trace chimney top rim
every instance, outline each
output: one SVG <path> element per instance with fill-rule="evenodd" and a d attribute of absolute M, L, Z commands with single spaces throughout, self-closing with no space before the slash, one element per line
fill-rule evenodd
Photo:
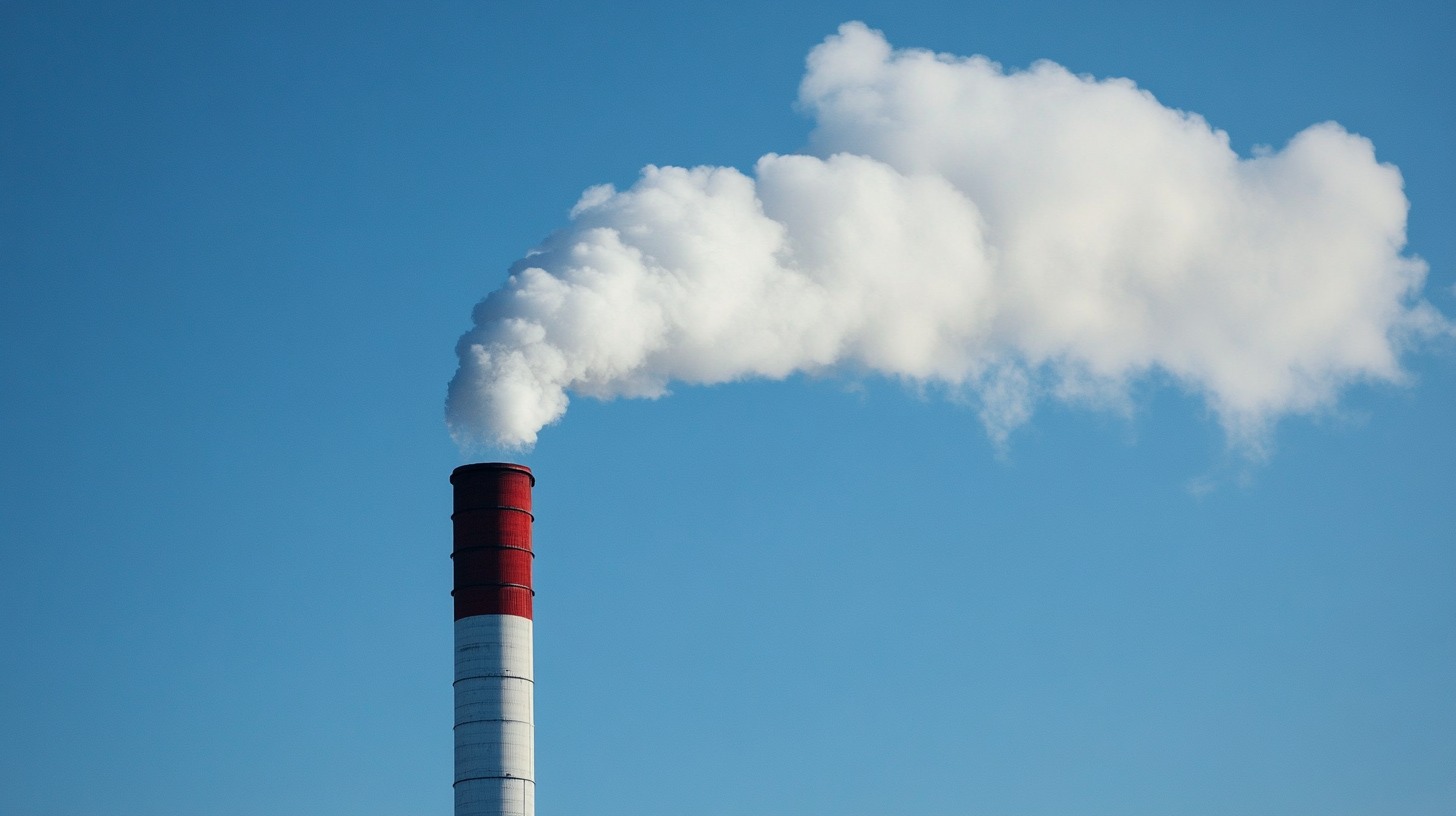
<path fill-rule="evenodd" d="M 530 468 L 524 465 L 506 462 L 481 462 L 462 465 L 453 470 L 449 479 L 454 485 L 457 476 L 466 476 L 485 471 L 512 471 L 525 474 L 531 481 L 533 487 L 536 480 Z"/>

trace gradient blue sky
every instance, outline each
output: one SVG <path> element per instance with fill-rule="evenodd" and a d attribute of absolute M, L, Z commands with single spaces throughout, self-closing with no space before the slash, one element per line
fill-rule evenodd
<path fill-rule="evenodd" d="M 847 19 L 864 19 L 897 45 L 985 55 L 1014 67 L 1047 57 L 1082 73 L 1131 77 L 1168 105 L 1201 113 L 1244 153 L 1330 118 L 1365 136 L 1406 175 L 1411 251 L 1430 261 L 1427 298 L 1456 316 L 1455 9 L 1448 3 L 898 3 L 276 4 L 9 2 L 0 11 L 0 815 L 25 816 L 449 814 L 450 810 L 449 470 L 462 461 L 442 426 L 442 397 L 472 305 L 596 183 L 629 184 L 644 163 L 735 165 L 803 147 L 810 124 L 791 108 L 805 53 Z M 657 402 L 579 403 L 521 460 L 538 470 L 538 780 L 542 814 L 1149 816 L 1446 815 L 1456 811 L 1456 355 L 1448 342 L 1409 355 L 1410 386 L 1353 388 L 1335 412 L 1281 423 L 1267 464 L 1230 458 L 1204 405 L 1164 383 L 1145 383 L 1132 419 L 1049 406 L 998 457 L 969 410 L 882 381 L 802 380 L 690 389 Z"/>

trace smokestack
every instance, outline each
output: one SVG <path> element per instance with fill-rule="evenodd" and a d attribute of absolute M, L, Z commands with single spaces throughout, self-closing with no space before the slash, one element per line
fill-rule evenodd
<path fill-rule="evenodd" d="M 507 463 L 478 463 L 456 468 L 449 479 L 454 487 L 453 537 L 455 645 L 455 816 L 534 816 L 533 622 L 531 489 L 536 480 L 528 467 Z"/>

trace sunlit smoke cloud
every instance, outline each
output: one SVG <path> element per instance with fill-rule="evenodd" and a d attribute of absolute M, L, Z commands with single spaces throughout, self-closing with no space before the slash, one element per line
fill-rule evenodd
<path fill-rule="evenodd" d="M 631 189 L 591 188 L 572 209 L 570 224 L 512 267 L 510 279 L 476 307 L 447 400 L 447 423 L 460 443 L 524 448 L 566 411 L 570 394 L 600 398 L 663 396 L 673 383 L 704 384 L 842 371 L 869 372 L 940 390 L 974 405 L 991 438 L 1000 443 L 1046 398 L 1125 409 L 1131 384 L 1156 373 L 1203 397 L 1236 448 L 1257 454 L 1279 416 L 1325 410 L 1351 382 L 1402 380 L 1399 352 L 1415 338 L 1452 329 L 1419 295 L 1426 271 L 1423 261 L 1403 254 L 1407 205 L 1398 169 L 1377 162 L 1371 142 L 1332 123 L 1314 124 L 1281 147 L 1241 158 L 1202 117 L 1164 107 L 1127 79 L 1094 80 L 1046 61 L 1009 73 L 990 60 L 891 48 L 880 33 L 852 22 L 810 52 L 798 104 L 814 118 L 813 155 L 765 155 L 748 174 L 726 167 L 647 167 Z"/>

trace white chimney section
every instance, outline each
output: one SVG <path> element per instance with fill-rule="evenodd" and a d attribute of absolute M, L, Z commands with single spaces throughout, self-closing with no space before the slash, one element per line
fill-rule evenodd
<path fill-rule="evenodd" d="M 455 669 L 455 816 L 534 816 L 535 777 L 533 700 L 531 490 L 535 479 L 527 467 L 505 463 L 483 463 L 459 467 L 450 475 L 454 490 L 454 551 Z"/>

